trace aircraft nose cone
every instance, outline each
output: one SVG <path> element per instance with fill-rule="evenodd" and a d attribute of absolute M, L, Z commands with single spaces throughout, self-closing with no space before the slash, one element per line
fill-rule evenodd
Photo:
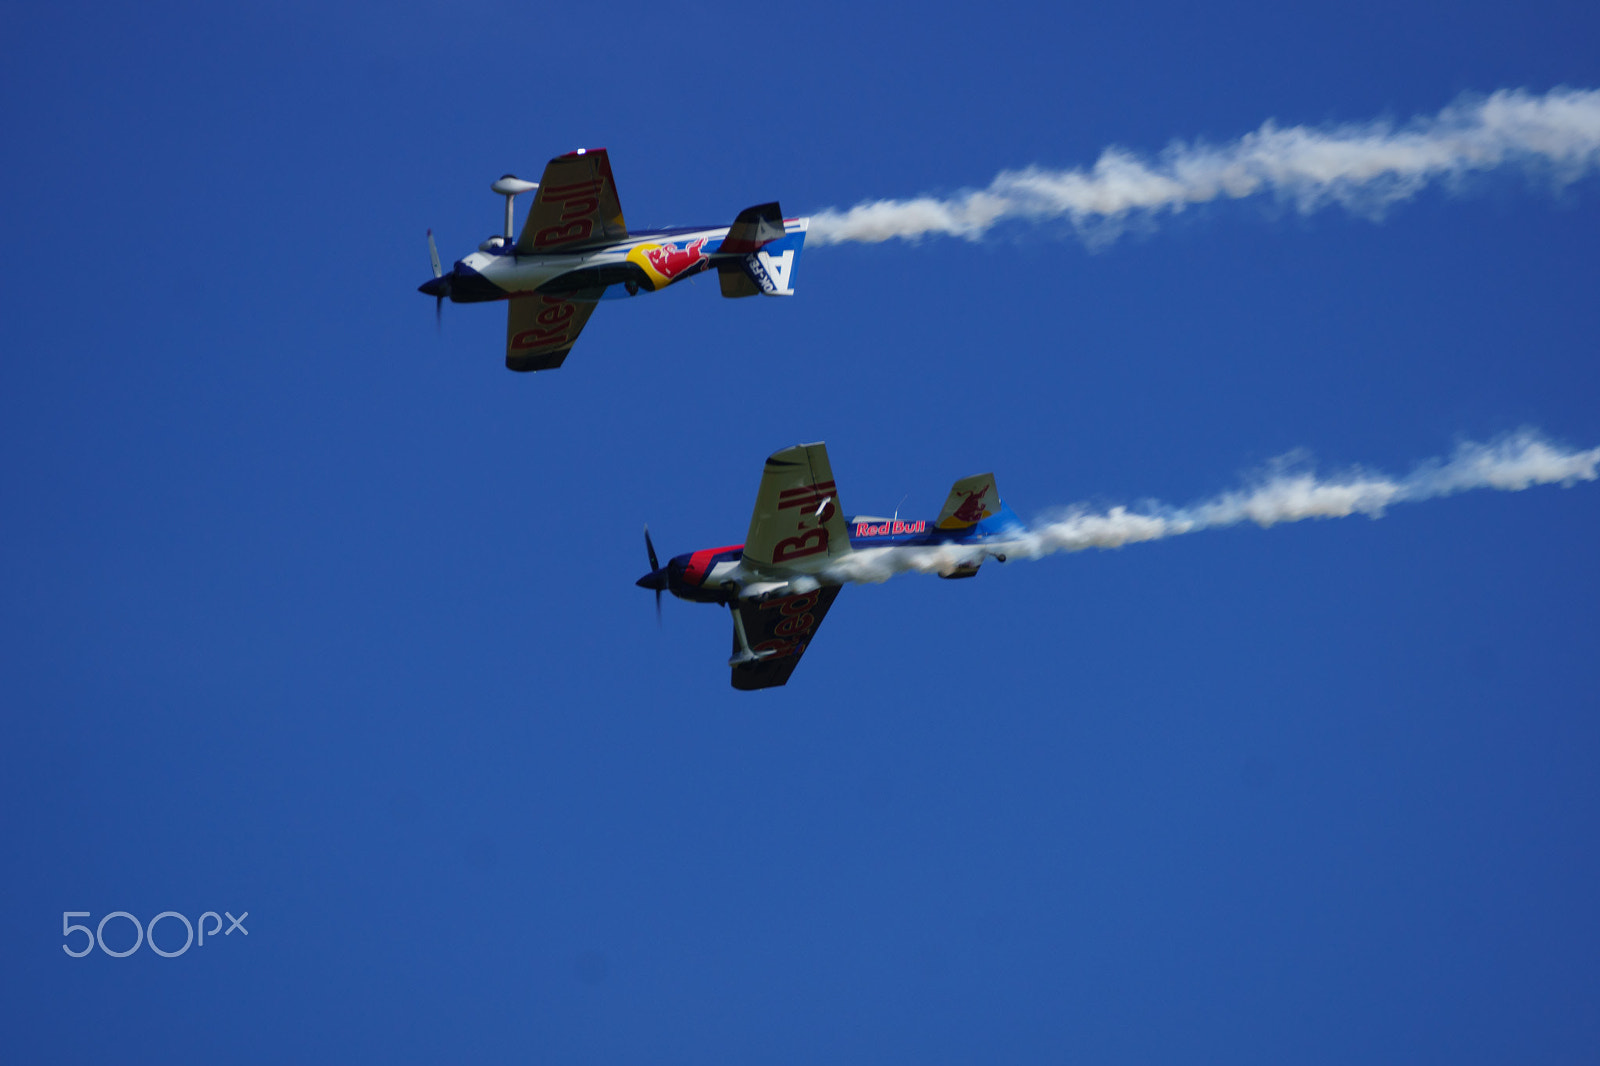
<path fill-rule="evenodd" d="M 666 590 L 668 583 L 666 570 L 656 570 L 638 579 L 636 583 L 638 587 L 661 591 Z"/>
<path fill-rule="evenodd" d="M 431 278 L 418 287 L 418 291 L 431 296 L 442 297 L 449 295 L 449 275 Z"/>

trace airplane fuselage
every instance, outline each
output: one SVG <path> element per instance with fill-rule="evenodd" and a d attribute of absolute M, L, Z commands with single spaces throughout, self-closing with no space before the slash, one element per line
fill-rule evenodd
<path fill-rule="evenodd" d="M 514 296 L 540 293 L 578 299 L 629 296 L 656 291 L 712 268 L 718 260 L 739 258 L 740 254 L 717 251 L 730 229 L 725 227 L 682 227 L 638 232 L 621 241 L 562 249 L 559 253 L 519 253 L 513 240 L 498 236 L 485 240 L 478 250 L 455 262 L 449 273 L 424 286 L 422 291 L 445 295 L 455 303 L 498 301 Z M 779 281 L 779 295 L 784 293 L 793 252 L 785 252 L 763 264 Z M 784 219 L 785 227 L 790 232 L 805 232 L 807 219 Z"/>
<path fill-rule="evenodd" d="M 773 575 L 749 564 L 743 557 L 743 545 L 733 545 L 683 554 L 670 559 L 665 566 L 637 581 L 641 587 L 662 589 L 690 602 L 725 604 L 783 594 L 789 591 L 793 577 Z M 981 545 L 999 540 L 993 532 L 980 533 L 971 528 L 951 531 L 938 528 L 934 521 L 858 516 L 847 519 L 851 551 L 882 549 L 907 550 L 948 545 Z M 973 576 L 978 571 L 976 562 L 969 566 L 958 566 L 940 576 L 955 578 Z M 840 584 L 822 572 L 811 578 L 811 587 Z M 986 556 L 980 552 L 975 554 L 979 563 Z M 991 552 L 1001 562 L 1006 556 Z"/>
<path fill-rule="evenodd" d="M 444 270 L 431 229 L 427 236 L 432 276 L 417 288 L 434 299 L 436 320 L 446 299 L 456 303 L 507 302 L 505 362 L 508 370 L 526 373 L 561 368 L 600 301 L 657 291 L 715 268 L 721 297 L 790 296 L 809 219 L 785 219 L 776 200 L 741 210 L 729 225 L 631 230 L 626 224 L 606 149 L 581 148 L 549 160 L 538 183 L 505 174 L 490 185 L 491 191 L 505 198 L 504 229 Z M 518 236 L 514 206 L 518 195 L 532 195 Z"/>

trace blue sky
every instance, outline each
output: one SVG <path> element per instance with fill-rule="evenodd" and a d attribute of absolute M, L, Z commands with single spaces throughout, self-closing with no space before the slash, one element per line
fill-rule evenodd
<path fill-rule="evenodd" d="M 1330 470 L 1390 471 L 1528 426 L 1575 450 L 1600 446 L 1598 184 L 1504 168 L 1429 187 L 1376 220 L 1333 208 L 1303 215 L 1268 196 L 1163 215 L 1092 251 L 1062 222 L 1004 224 L 984 237 L 808 247 L 790 300 L 723 301 L 710 281 L 600 308 L 562 371 L 521 377 L 503 369 L 503 309 L 451 306 L 435 330 L 424 230 L 454 259 L 500 225 L 489 181 L 579 146 L 608 146 L 629 224 L 717 223 L 773 197 L 791 214 L 986 186 L 1002 169 L 1089 167 L 1112 144 L 1152 157 L 1175 139 L 1226 144 L 1266 122 L 1323 127 L 1434 114 L 1466 93 L 1600 87 L 1599 16 L 1576 4 L 1375 5 L 1108 9 L 697 5 L 583 7 L 39 6 L 10 14 L 3 50 L 8 340 L 0 367 L 5 603 L 0 661 L 4 1028 L 15 1061 L 1120 1062 L 1580 1062 L 1600 1042 L 1597 568 L 1600 485 L 1473 493 L 1340 520 L 1233 529 L 996 567 L 965 583 L 911 576 L 845 591 L 787 689 L 749 695 L 728 688 L 726 613 L 669 601 L 660 630 L 643 590 L 645 520 L 664 555 L 740 540 L 768 452 L 826 439 L 846 510 L 933 515 L 954 478 L 991 469 L 1017 513 L 1211 498 L 1297 448 Z M 246 928 L 174 958 L 63 955 L 59 914 L 249 912 Z"/>

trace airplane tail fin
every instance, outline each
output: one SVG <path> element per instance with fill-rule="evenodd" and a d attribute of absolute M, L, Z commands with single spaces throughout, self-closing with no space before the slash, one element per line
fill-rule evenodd
<path fill-rule="evenodd" d="M 959 530 L 968 529 L 983 521 L 999 514 L 1002 506 L 992 472 L 964 478 L 955 482 L 936 522 L 938 528 L 944 530 Z"/>
<path fill-rule="evenodd" d="M 717 250 L 719 279 L 723 296 L 733 298 L 761 294 L 775 296 L 792 295 L 794 270 L 800 257 L 809 219 L 783 219 L 779 205 L 775 202 L 746 209 L 740 214 Z"/>
<path fill-rule="evenodd" d="M 998 513 L 979 522 L 975 528 L 976 532 L 983 536 L 994 536 L 1006 533 L 1017 533 L 1023 531 L 1025 527 L 1022 521 L 1010 507 L 1003 502 L 999 502 Z"/>
<path fill-rule="evenodd" d="M 964 478 L 955 482 L 935 524 L 940 530 L 969 530 L 981 536 L 990 536 L 1021 527 L 1020 519 L 1000 499 L 994 476 L 990 473 Z M 984 557 L 980 555 L 976 561 L 964 564 L 938 576 L 946 578 L 965 578 L 975 576 Z M 1004 562 L 1004 555 L 997 555 L 1000 561 Z"/>

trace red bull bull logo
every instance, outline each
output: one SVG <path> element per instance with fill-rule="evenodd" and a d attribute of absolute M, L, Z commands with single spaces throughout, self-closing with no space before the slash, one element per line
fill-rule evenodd
<path fill-rule="evenodd" d="M 989 515 L 982 501 L 991 486 L 987 485 L 976 493 L 968 494 L 966 499 L 958 509 L 950 516 L 953 520 L 965 523 L 976 523 Z"/>
<path fill-rule="evenodd" d="M 640 267 L 650 279 L 653 288 L 658 290 L 679 279 L 709 266 L 710 262 L 706 247 L 710 238 L 702 238 L 689 242 L 665 245 L 641 244 L 628 252 L 627 261 Z"/>
<path fill-rule="evenodd" d="M 646 257 L 657 272 L 668 278 L 674 278 L 703 259 L 703 250 L 708 241 L 705 237 L 683 246 L 668 245 L 646 251 Z"/>

